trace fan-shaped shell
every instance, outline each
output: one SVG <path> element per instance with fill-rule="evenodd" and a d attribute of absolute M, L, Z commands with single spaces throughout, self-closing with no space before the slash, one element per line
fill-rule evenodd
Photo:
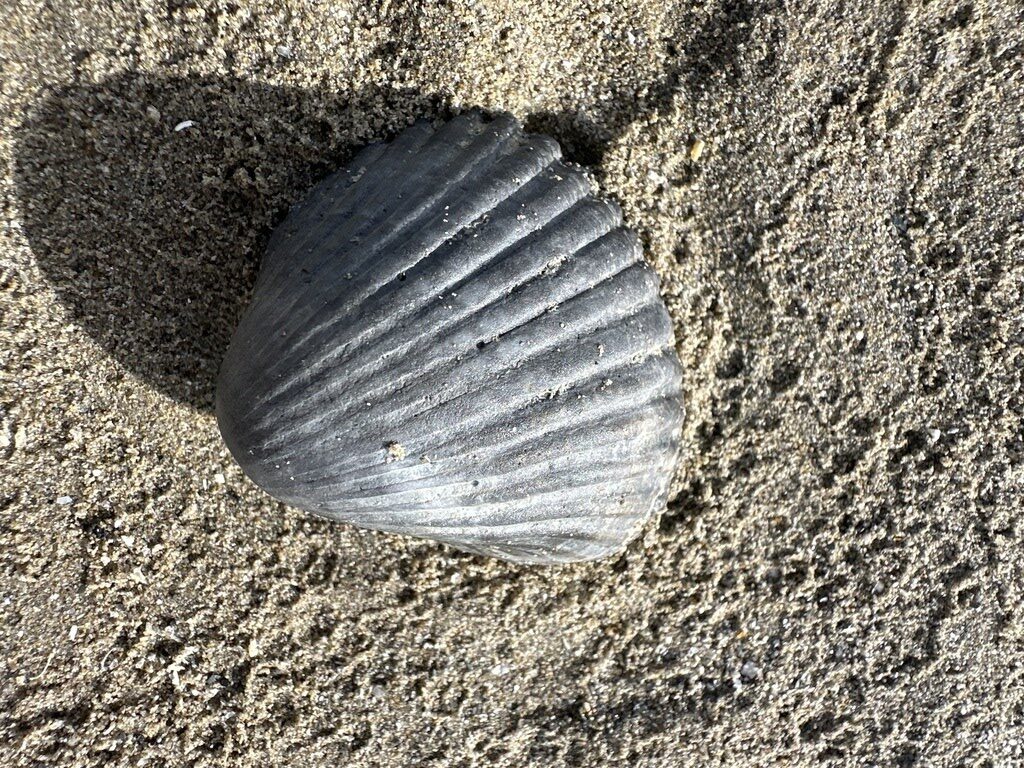
<path fill-rule="evenodd" d="M 487 118 L 464 114 L 437 128 L 420 121 L 389 143 L 369 146 L 345 169 L 329 177 L 290 213 L 271 239 L 251 304 L 233 337 L 218 383 L 217 414 L 223 437 L 246 473 L 267 492 L 288 504 L 358 526 L 435 539 L 469 551 L 524 562 L 562 562 L 596 558 L 620 550 L 665 501 L 682 419 L 680 376 L 671 323 L 635 235 L 623 228 L 619 208 L 595 196 L 585 175 L 560 161 L 560 148 L 550 137 L 524 134 L 514 117 Z"/>

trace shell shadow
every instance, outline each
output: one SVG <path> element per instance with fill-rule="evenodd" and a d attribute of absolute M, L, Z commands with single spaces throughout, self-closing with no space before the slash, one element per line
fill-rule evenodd
<path fill-rule="evenodd" d="M 318 179 L 347 160 L 357 147 L 395 132 L 416 116 L 445 116 L 442 99 L 420 92 L 373 89 L 356 93 L 333 93 L 273 86 L 230 78 L 171 78 L 131 73 L 96 83 L 69 85 L 45 94 L 22 126 L 15 158 L 15 181 L 26 234 L 39 266 L 74 321 L 122 365 L 177 401 L 212 412 L 216 373 L 231 335 L 250 294 L 267 236 L 293 203 Z M 186 119 L 195 124 L 175 130 Z"/>
<path fill-rule="evenodd" d="M 125 368 L 177 401 L 212 413 L 216 375 L 232 333 L 250 295 L 268 236 L 292 205 L 320 178 L 342 165 L 365 143 L 390 137 L 417 117 L 451 117 L 448 100 L 435 94 L 378 87 L 346 93 L 276 86 L 229 77 L 174 78 L 129 72 L 97 82 L 71 84 L 44 93 L 21 126 L 15 156 L 15 187 L 29 244 L 42 271 L 73 321 Z M 637 109 L 664 109 L 678 83 L 678 71 L 669 71 L 642 105 L 623 97 L 634 109 L 586 117 L 574 110 L 521 115 L 528 130 L 547 132 L 560 141 L 567 159 L 593 167 L 599 164 L 609 143 L 637 117 Z"/>
<path fill-rule="evenodd" d="M 671 109 L 673 100 L 680 88 L 684 62 L 677 56 L 673 56 L 665 70 L 649 83 L 643 96 L 624 89 L 616 92 L 606 101 L 558 110 L 540 110 L 525 116 L 525 128 L 529 131 L 551 135 L 558 140 L 567 159 L 598 172 L 610 146 L 637 120 L 654 113 L 665 114 Z"/>

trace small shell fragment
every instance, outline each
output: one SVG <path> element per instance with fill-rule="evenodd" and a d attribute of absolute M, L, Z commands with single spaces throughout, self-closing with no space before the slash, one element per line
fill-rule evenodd
<path fill-rule="evenodd" d="M 697 139 L 692 144 L 689 151 L 689 156 L 691 161 L 696 162 L 699 160 L 704 150 L 706 145 L 705 141 L 701 139 Z"/>
<path fill-rule="evenodd" d="M 217 417 L 227 445 L 248 476 L 271 495 L 294 506 L 358 526 L 442 541 L 468 551 L 520 562 L 553 563 L 593 559 L 618 552 L 665 503 L 682 425 L 681 373 L 670 318 L 659 295 L 657 275 L 644 264 L 639 238 L 624 228 L 619 207 L 595 196 L 587 176 L 561 160 L 558 143 L 544 136 L 524 134 L 515 118 L 468 113 L 439 126 L 419 121 L 389 143 L 369 145 L 347 167 L 324 180 L 289 215 L 271 237 L 252 301 L 231 342 L 218 382 Z"/>

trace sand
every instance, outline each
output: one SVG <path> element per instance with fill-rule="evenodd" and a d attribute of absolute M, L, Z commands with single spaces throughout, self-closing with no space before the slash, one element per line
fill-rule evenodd
<path fill-rule="evenodd" d="M 799 3 L 529 2 L 109 2 L 0 0 L 0 155 L 3 161 L 0 250 L 0 764 L 15 766 L 527 766 L 1012 766 L 1024 762 L 1024 249 L 1024 12 L 1012 2 Z M 570 159 L 587 164 L 642 237 L 675 321 L 688 408 L 670 508 L 619 558 L 557 569 L 519 567 L 319 520 L 275 503 L 248 482 L 226 452 L 211 412 L 214 372 L 253 282 L 266 235 L 303 191 L 369 140 L 387 137 L 418 116 L 442 117 L 470 107 L 509 111 L 561 140 Z"/>

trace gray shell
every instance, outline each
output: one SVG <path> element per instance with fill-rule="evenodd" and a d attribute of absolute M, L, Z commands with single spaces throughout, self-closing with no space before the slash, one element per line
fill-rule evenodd
<path fill-rule="evenodd" d="M 418 122 L 387 144 L 369 145 L 350 165 L 319 184 L 273 234 L 252 301 L 231 342 L 218 382 L 217 417 L 226 443 L 249 477 L 270 494 L 293 506 L 358 526 L 438 540 L 469 551 L 521 562 L 550 563 L 593 559 L 621 550 L 653 513 L 664 508 L 682 422 L 681 377 L 670 320 L 636 236 L 623 228 L 618 206 L 594 196 L 586 176 L 560 161 L 560 146 L 551 138 L 524 134 L 515 118 L 471 113 L 441 125 Z"/>

